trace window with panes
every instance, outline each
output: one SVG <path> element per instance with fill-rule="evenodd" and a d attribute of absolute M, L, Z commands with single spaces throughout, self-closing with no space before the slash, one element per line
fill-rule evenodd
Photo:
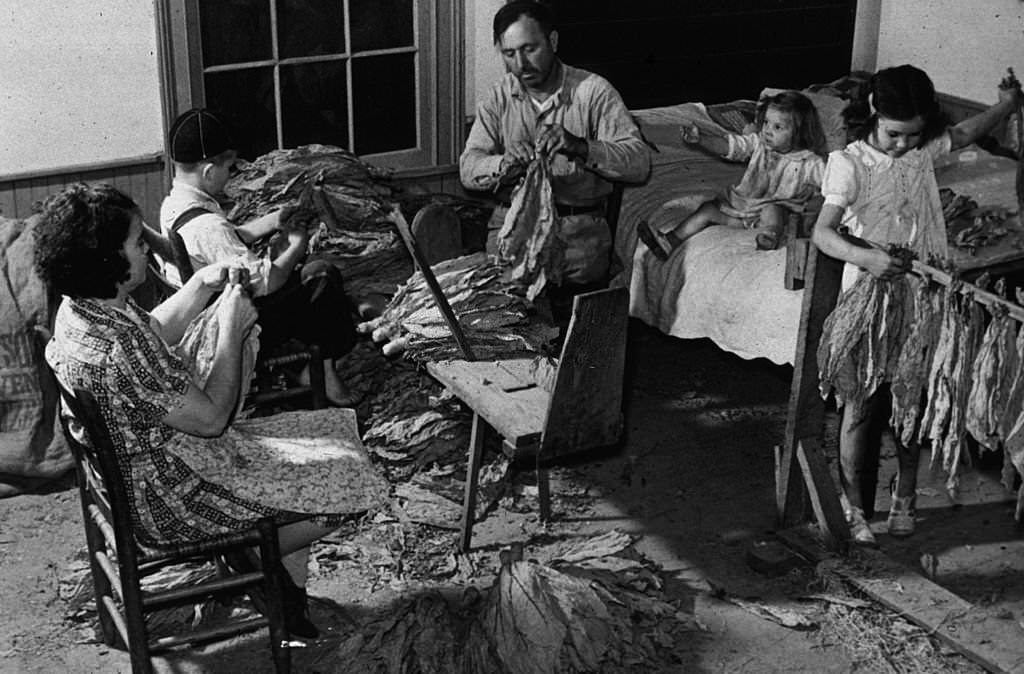
<path fill-rule="evenodd" d="M 455 20 L 460 3 L 440 0 L 162 0 L 171 6 L 169 23 L 174 24 L 174 6 L 180 4 L 180 18 L 169 34 L 177 63 L 187 62 L 187 83 L 168 87 L 176 98 L 174 108 L 178 111 L 200 104 L 221 113 L 230 124 L 241 156 L 251 159 L 274 149 L 318 143 L 340 146 L 383 165 L 415 167 L 450 161 L 453 150 L 442 146 L 457 134 L 455 114 L 447 123 L 436 113 L 455 109 L 458 73 L 448 62 L 458 44 L 445 30 L 445 16 Z M 192 100 L 182 101 L 184 90 Z"/>

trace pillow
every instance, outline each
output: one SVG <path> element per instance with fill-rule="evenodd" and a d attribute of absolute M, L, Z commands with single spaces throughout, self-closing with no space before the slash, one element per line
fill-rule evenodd
<path fill-rule="evenodd" d="M 703 103 L 684 103 L 679 105 L 635 110 L 631 111 L 632 118 L 638 126 L 645 141 L 654 148 L 655 152 L 652 158 L 652 166 L 671 164 L 692 157 L 694 152 L 701 152 L 682 142 L 681 131 L 683 126 L 697 117 L 705 121 L 713 121 Z"/>
<path fill-rule="evenodd" d="M 831 152 L 846 147 L 847 141 L 846 126 L 842 114 L 848 104 L 847 100 L 838 97 L 825 94 L 801 91 L 814 105 L 818 112 L 820 121 L 826 138 L 827 150 Z M 760 98 L 777 94 L 786 90 L 775 88 L 765 88 L 760 94 Z"/>

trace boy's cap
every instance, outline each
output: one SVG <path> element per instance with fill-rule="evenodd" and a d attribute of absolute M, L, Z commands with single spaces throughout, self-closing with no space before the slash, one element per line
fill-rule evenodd
<path fill-rule="evenodd" d="M 233 142 L 225 124 L 215 115 L 207 109 L 195 108 L 179 115 L 169 131 L 169 146 L 171 157 L 174 161 L 185 163 L 195 163 L 218 155 L 233 148 Z"/>

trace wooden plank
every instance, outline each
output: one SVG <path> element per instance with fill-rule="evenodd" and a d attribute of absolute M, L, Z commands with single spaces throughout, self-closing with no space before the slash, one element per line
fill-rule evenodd
<path fill-rule="evenodd" d="M 468 553 L 471 543 L 472 529 L 474 523 L 479 474 L 484 448 L 484 440 L 487 427 L 486 423 L 479 414 L 474 413 L 471 430 L 471 437 L 468 452 L 467 474 L 466 478 L 462 514 L 460 541 L 460 550 Z"/>
<path fill-rule="evenodd" d="M 12 183 L 8 183 L 0 187 L 0 216 L 13 219 L 17 217 L 17 213 L 15 195 L 15 191 Z"/>
<path fill-rule="evenodd" d="M 806 438 L 820 438 L 824 428 L 824 403 L 819 392 L 816 350 L 821 337 L 824 320 L 836 305 L 841 283 L 842 262 L 819 253 L 815 246 L 810 245 L 794 363 L 794 369 L 787 412 L 787 421 L 776 486 L 777 519 L 780 525 L 792 524 L 803 518 L 805 491 L 800 487 L 802 472 L 798 465 L 797 442 Z"/>
<path fill-rule="evenodd" d="M 502 361 L 473 361 L 455 360 L 432 362 L 426 364 L 427 371 L 462 400 L 476 413 L 483 417 L 506 441 L 510 447 L 518 449 L 528 447 L 539 443 L 546 419 L 550 395 L 539 386 L 511 391 L 504 390 L 503 383 L 508 381 L 505 369 L 511 367 L 514 372 L 524 373 L 531 363 L 531 359 L 515 359 Z"/>
<path fill-rule="evenodd" d="M 583 450 L 612 445 L 618 441 L 621 433 L 624 365 L 628 319 L 628 292 L 624 287 L 582 294 L 574 298 L 574 307 L 552 389 L 541 451 L 545 460 Z"/>
<path fill-rule="evenodd" d="M 496 361 L 495 366 L 496 379 L 495 384 L 507 392 L 526 389 L 539 385 L 535 379 L 536 369 L 534 359 L 528 360 Z"/>
<path fill-rule="evenodd" d="M 835 487 L 829 473 L 827 463 L 821 453 L 820 441 L 816 438 L 805 438 L 798 441 L 797 454 L 804 480 L 817 521 L 829 548 L 838 551 L 845 551 L 850 539 L 850 534 Z"/>
<path fill-rule="evenodd" d="M 784 280 L 784 287 L 788 290 L 799 290 L 804 288 L 807 265 L 811 244 L 810 240 L 806 238 L 799 238 L 788 242 L 786 250 L 786 264 Z"/>
<path fill-rule="evenodd" d="M 829 558 L 829 569 L 883 605 L 905 617 L 988 671 L 1012 674 L 1024 674 L 1024 629 L 1017 621 L 996 618 L 991 612 L 970 603 L 912 570 L 893 561 L 883 551 L 860 548 L 854 559 L 832 556 L 805 526 L 781 531 L 777 534 L 785 544 L 816 563 Z"/>

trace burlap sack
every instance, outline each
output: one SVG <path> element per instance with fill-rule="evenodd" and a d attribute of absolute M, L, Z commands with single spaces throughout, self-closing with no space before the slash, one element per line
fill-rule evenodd
<path fill-rule="evenodd" d="M 31 232 L 35 218 L 25 221 L 0 218 L 0 498 L 39 488 L 43 484 L 64 474 L 73 467 L 73 460 L 60 431 L 56 415 L 59 397 L 55 381 L 43 357 L 44 339 L 52 313 L 46 287 L 33 270 L 33 238 Z"/>

